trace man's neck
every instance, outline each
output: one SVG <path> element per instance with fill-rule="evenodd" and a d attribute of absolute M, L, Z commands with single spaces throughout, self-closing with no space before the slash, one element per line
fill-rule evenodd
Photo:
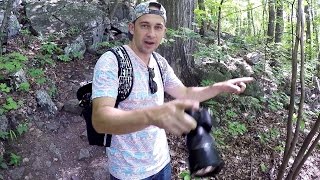
<path fill-rule="evenodd" d="M 141 53 L 137 47 L 136 47 L 132 41 L 130 42 L 129 42 L 128 46 L 132 49 L 135 54 L 147 65 L 149 64 L 149 62 L 151 54 L 149 54 Z"/>

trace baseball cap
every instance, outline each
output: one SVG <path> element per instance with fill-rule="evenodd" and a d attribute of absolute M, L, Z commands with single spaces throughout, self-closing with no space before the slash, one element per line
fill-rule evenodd
<path fill-rule="evenodd" d="M 137 19 L 143 15 L 148 14 L 153 14 L 160 15 L 164 20 L 166 24 L 167 19 L 166 15 L 166 11 L 165 9 L 160 3 L 156 2 L 152 2 L 148 1 L 150 2 L 144 2 L 139 4 L 135 7 L 132 19 L 131 23 L 132 22 L 133 22 Z M 150 7 L 156 7 L 159 9 L 150 9 Z"/>

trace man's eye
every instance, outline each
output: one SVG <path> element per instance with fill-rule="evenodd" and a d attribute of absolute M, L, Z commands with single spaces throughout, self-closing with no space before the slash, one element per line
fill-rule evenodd
<path fill-rule="evenodd" d="M 157 31 L 158 30 L 162 30 L 164 28 L 161 26 L 156 26 Z"/>

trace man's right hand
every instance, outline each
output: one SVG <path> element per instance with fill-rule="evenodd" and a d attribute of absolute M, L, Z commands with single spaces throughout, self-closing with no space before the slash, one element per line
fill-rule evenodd
<path fill-rule="evenodd" d="M 199 109 L 199 103 L 198 101 L 190 100 L 175 100 L 170 102 L 169 102 L 162 105 L 156 112 L 151 112 L 146 114 L 148 114 L 150 120 L 150 124 L 156 126 L 160 128 L 162 128 L 168 132 L 176 135 L 180 135 L 189 133 L 190 131 L 196 128 L 197 124 L 197 123 L 194 118 L 189 115 L 184 110 L 191 109 L 195 110 Z"/>

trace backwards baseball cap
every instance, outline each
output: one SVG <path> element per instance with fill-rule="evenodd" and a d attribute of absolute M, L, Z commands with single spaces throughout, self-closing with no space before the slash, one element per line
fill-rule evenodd
<path fill-rule="evenodd" d="M 157 2 L 144 2 L 139 4 L 135 7 L 133 17 L 131 22 L 133 22 L 137 19 L 143 15 L 148 14 L 153 14 L 161 16 L 164 20 L 165 22 L 167 21 L 166 12 L 165 8 L 159 3 Z M 150 9 L 150 7 L 155 7 L 159 9 Z"/>

